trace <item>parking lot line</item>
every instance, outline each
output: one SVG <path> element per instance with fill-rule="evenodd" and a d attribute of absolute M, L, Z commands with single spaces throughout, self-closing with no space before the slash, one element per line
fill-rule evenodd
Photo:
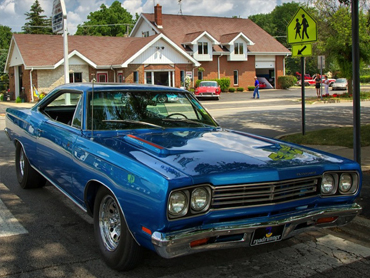
<path fill-rule="evenodd" d="M 0 200 L 0 237 L 14 236 L 15 235 L 28 233 L 28 232 L 18 221 L 12 214 L 5 205 L 1 199 Z"/>

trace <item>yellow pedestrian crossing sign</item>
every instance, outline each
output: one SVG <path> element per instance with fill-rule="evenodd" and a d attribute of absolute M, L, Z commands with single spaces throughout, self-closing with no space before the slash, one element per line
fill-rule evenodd
<path fill-rule="evenodd" d="M 292 57 L 299 57 L 312 56 L 312 45 L 311 43 L 308 43 L 304 44 L 293 44 L 292 47 Z"/>
<path fill-rule="evenodd" d="M 317 41 L 317 25 L 315 20 L 302 8 L 300 8 L 295 15 L 289 24 L 287 28 L 287 42 L 290 44 L 294 44 L 298 43 L 303 44 L 309 42 L 313 42 Z"/>

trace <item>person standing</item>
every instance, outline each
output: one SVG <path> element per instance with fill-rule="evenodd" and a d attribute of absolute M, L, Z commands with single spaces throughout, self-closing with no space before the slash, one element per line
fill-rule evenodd
<path fill-rule="evenodd" d="M 323 82 L 325 90 L 325 95 L 328 96 L 329 96 L 329 81 L 327 76 L 324 77 L 325 79 Z"/>
<path fill-rule="evenodd" d="M 255 85 L 254 83 L 255 88 L 253 94 L 253 98 L 254 100 L 256 95 L 257 95 L 257 99 L 259 99 L 259 82 L 257 78 L 257 76 L 254 77 L 255 81 Z"/>
<path fill-rule="evenodd" d="M 321 82 L 321 78 L 319 74 L 316 74 L 315 81 L 315 85 L 317 97 L 320 98 L 321 96 L 320 92 Z"/>

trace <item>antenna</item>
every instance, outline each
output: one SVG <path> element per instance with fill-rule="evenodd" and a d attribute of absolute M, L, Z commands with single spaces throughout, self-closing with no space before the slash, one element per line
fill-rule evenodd
<path fill-rule="evenodd" d="M 182 0 L 178 0 L 178 1 L 180 8 L 179 13 L 178 14 L 182 15 Z"/>
<path fill-rule="evenodd" d="M 94 77 L 92 80 L 92 89 L 91 96 L 92 94 L 91 107 L 91 136 L 90 140 L 91 140 L 95 139 L 93 138 L 94 134 L 93 136 L 94 128 L 94 89 L 95 81 L 96 81 Z"/>

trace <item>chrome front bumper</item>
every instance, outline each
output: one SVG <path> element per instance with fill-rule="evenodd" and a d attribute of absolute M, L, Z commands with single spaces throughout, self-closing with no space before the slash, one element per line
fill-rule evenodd
<path fill-rule="evenodd" d="M 362 208 L 357 204 L 353 204 L 352 206 L 344 208 L 334 207 L 312 211 L 297 215 L 293 215 L 282 218 L 273 218 L 267 222 L 263 222 L 235 225 L 234 224 L 228 225 L 226 224 L 211 228 L 205 229 L 198 227 L 193 229 L 177 231 L 170 233 L 153 232 L 152 237 L 152 242 L 157 253 L 164 258 L 171 258 L 214 249 L 221 249 L 237 247 L 246 247 L 251 246 L 250 244 L 253 234 L 257 229 L 284 225 L 285 227 L 281 239 L 285 239 L 310 230 L 314 229 L 318 227 L 323 228 L 341 226 L 346 224 L 352 220 L 361 212 Z M 207 238 L 213 239 L 212 243 L 206 243 L 195 247 L 191 247 L 191 243 L 198 240 L 206 239 Z M 318 224 L 317 220 L 330 217 L 338 217 L 333 221 L 328 223 Z M 216 242 L 219 237 L 230 238 L 230 241 L 224 240 L 221 242 Z M 241 235 L 241 239 L 236 240 L 232 238 L 236 235 Z"/>

